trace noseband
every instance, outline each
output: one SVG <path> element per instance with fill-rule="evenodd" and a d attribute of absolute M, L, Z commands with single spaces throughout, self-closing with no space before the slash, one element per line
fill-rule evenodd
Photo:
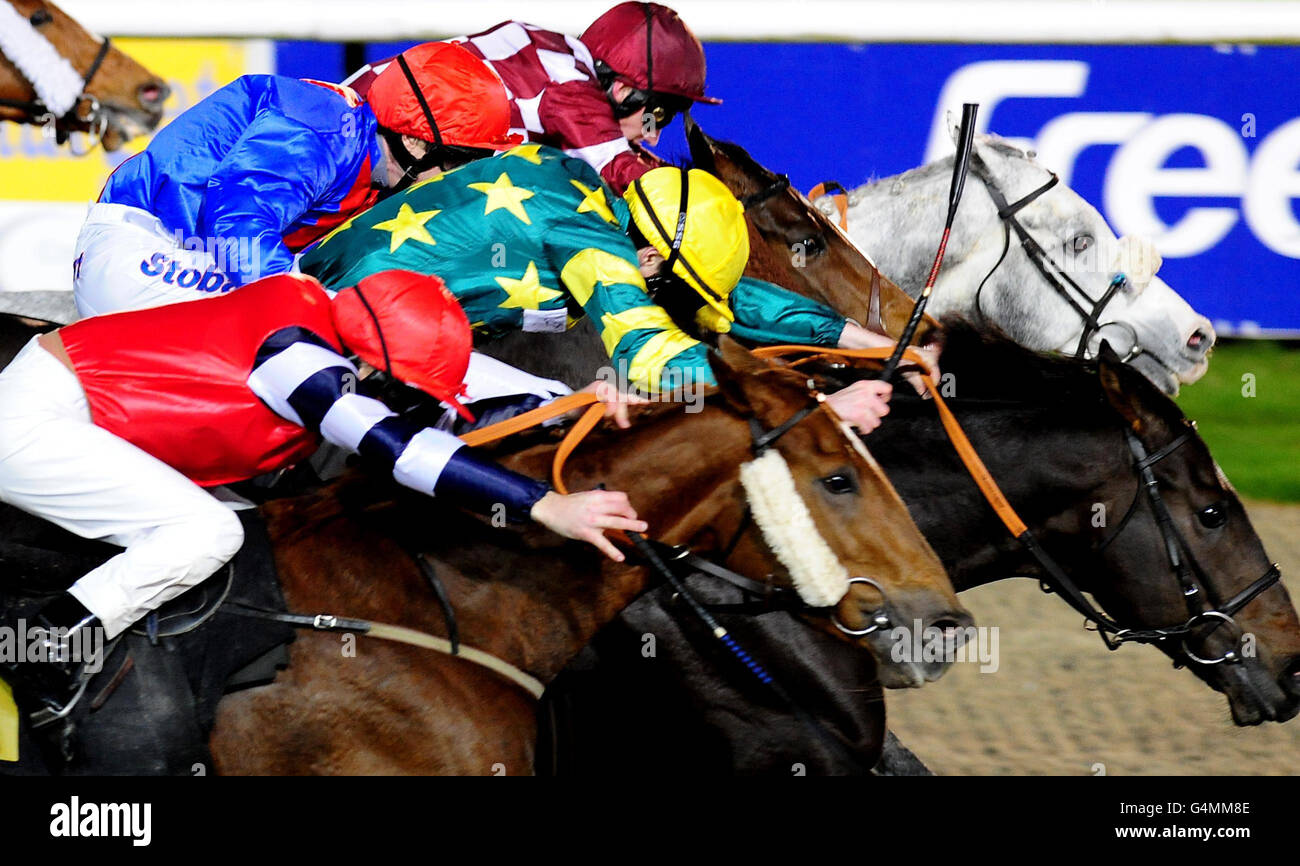
<path fill-rule="evenodd" d="M 1127 275 L 1120 273 L 1112 280 L 1100 298 L 1094 301 L 1051 257 L 1032 237 L 1016 216 L 1021 210 L 1057 185 L 1060 178 L 1053 172 L 1044 184 L 1012 203 L 1008 203 L 978 151 L 972 151 L 970 167 L 972 172 L 983 184 L 998 210 L 997 215 L 1004 228 L 1004 243 L 1001 255 L 979 284 L 975 298 L 976 313 L 985 319 L 980 303 L 984 286 L 1004 261 L 1009 251 L 1010 234 L 1014 230 L 1027 257 L 1047 283 L 1081 318 L 1083 329 L 1074 356 L 1085 360 L 1090 338 L 1106 327 L 1124 327 L 1132 335 L 1132 347 L 1121 360 L 1126 363 L 1144 352 L 1131 325 L 1121 322 L 1100 323 L 1100 318 L 1107 306 L 1128 283 Z"/>
<path fill-rule="evenodd" d="M 0 107 L 14 108 L 23 111 L 27 122 L 41 126 L 46 137 L 51 137 L 60 145 L 69 140 L 69 126 L 79 123 L 86 123 L 94 141 L 86 150 L 77 152 L 78 157 L 87 154 L 100 142 L 107 129 L 108 116 L 98 99 L 87 92 L 93 79 L 101 67 L 111 48 L 110 37 L 103 37 L 99 48 L 83 79 L 82 91 L 65 114 L 60 117 L 54 115 L 39 97 L 28 100 L 0 99 Z M 78 115 L 77 110 L 83 101 L 90 101 L 89 112 L 83 117 Z"/>
<path fill-rule="evenodd" d="M 833 606 L 817 606 L 806 603 L 794 588 L 777 586 L 748 578 L 693 552 L 685 545 L 671 547 L 658 542 L 642 539 L 656 552 L 659 563 L 650 560 L 656 571 L 669 580 L 678 596 L 686 597 L 689 604 L 701 608 L 695 613 L 708 612 L 753 615 L 782 611 L 794 614 L 827 616 L 839 631 L 850 637 L 861 637 L 887 627 L 896 619 L 883 587 L 875 579 L 859 576 L 850 577 L 847 585 L 862 584 L 873 586 L 882 597 L 881 607 L 867 616 L 871 624 L 861 629 L 851 629 L 840 621 Z M 739 589 L 749 597 L 747 601 L 731 604 L 701 604 L 688 597 L 679 579 L 667 563 L 680 563 L 692 572 L 717 578 Z M 755 418 L 749 418 L 752 446 L 755 456 L 761 456 L 787 433 L 817 410 L 824 398 L 820 395 L 775 428 L 767 429 Z M 752 509 L 747 505 L 735 532 L 721 550 L 720 559 L 724 561 L 730 556 L 753 521 Z M 717 625 L 710 617 L 705 621 L 711 628 Z M 638 536 L 629 532 L 635 543 Z"/>

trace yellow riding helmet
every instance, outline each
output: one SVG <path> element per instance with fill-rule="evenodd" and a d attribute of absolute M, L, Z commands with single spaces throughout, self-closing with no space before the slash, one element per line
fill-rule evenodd
<path fill-rule="evenodd" d="M 685 172 L 675 167 L 659 167 L 648 172 L 631 184 L 624 196 L 637 229 L 668 262 L 673 272 L 696 290 L 716 315 L 702 308 L 700 319 L 716 331 L 727 331 L 735 318 L 727 299 L 743 274 L 750 252 L 748 233 L 742 205 L 718 179 L 704 170 L 692 169 Z"/>

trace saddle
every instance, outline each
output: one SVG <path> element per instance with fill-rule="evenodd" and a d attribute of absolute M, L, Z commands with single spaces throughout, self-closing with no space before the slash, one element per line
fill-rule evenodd
<path fill-rule="evenodd" d="M 236 605 L 281 613 L 285 608 L 266 531 L 255 509 L 238 512 L 246 534 L 243 548 L 223 570 L 162 607 L 105 646 L 102 664 L 67 717 L 35 731 L 27 718 L 19 718 L 18 761 L 0 761 L 0 775 L 206 775 L 213 771 L 207 744 L 221 696 L 235 690 L 270 683 L 288 663 L 288 645 L 294 638 L 294 629 L 285 623 L 231 612 Z M 86 541 L 9 507 L 0 505 L 0 621 L 10 625 L 71 584 L 75 579 L 119 550 L 111 545 Z"/>

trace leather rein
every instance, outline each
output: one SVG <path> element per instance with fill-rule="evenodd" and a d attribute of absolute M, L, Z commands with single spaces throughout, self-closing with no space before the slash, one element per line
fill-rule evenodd
<path fill-rule="evenodd" d="M 1124 643 L 1162 644 L 1177 639 L 1184 657 L 1198 664 L 1241 663 L 1242 655 L 1231 649 L 1217 659 L 1200 658 L 1187 648 L 1187 641 L 1201 625 L 1211 623 L 1236 625 L 1233 616 L 1280 579 L 1280 568 L 1275 562 L 1265 573 L 1227 601 L 1214 607 L 1207 600 L 1205 572 L 1196 560 L 1161 495 L 1152 468 L 1188 441 L 1193 433 L 1189 430 L 1155 452 L 1150 454 L 1138 436 L 1126 427 L 1125 436 L 1139 483 L 1139 492 L 1114 532 L 1097 547 L 1100 553 L 1123 531 L 1135 511 L 1140 491 L 1144 491 L 1160 532 L 1170 566 L 1177 579 L 1188 606 L 1189 616 L 1182 624 L 1160 628 L 1126 628 L 1098 609 L 1085 595 L 1076 582 L 1045 549 L 1010 504 L 964 432 L 935 383 L 923 357 L 909 348 L 903 356 L 923 369 L 923 378 L 943 425 L 961 461 L 1008 532 L 1030 552 L 1048 575 L 1042 582 L 1046 591 L 1053 591 L 1091 622 L 1108 648 L 1114 650 Z M 754 350 L 761 357 L 805 356 L 792 363 L 800 364 L 822 359 L 885 359 L 892 351 L 889 347 L 855 350 L 797 346 L 772 346 Z"/>

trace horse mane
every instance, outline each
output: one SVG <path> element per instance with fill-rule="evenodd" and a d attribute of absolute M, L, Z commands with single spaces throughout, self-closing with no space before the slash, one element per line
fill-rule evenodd
<path fill-rule="evenodd" d="M 1082 361 L 1067 355 L 1030 350 L 1013 341 L 995 326 L 986 323 L 978 327 L 960 316 L 950 315 L 942 318 L 944 338 L 940 367 L 944 375 L 952 373 L 956 400 L 997 400 L 1044 404 L 1069 402 L 1081 406 L 1107 403 L 1096 360 Z M 1171 425 L 1182 421 L 1184 415 L 1175 402 L 1142 375 L 1125 364 L 1120 364 L 1118 371 L 1123 390 L 1148 412 Z"/>
<path fill-rule="evenodd" d="M 860 200 L 863 192 L 874 188 L 885 181 L 892 182 L 914 183 L 928 181 L 936 177 L 942 177 L 945 181 L 951 177 L 953 156 L 948 155 L 895 175 L 884 177 L 873 177 L 861 185 L 850 190 L 850 204 L 857 204 Z M 977 137 L 976 142 L 981 148 L 1009 158 L 1032 161 L 1034 156 L 993 133 Z"/>

